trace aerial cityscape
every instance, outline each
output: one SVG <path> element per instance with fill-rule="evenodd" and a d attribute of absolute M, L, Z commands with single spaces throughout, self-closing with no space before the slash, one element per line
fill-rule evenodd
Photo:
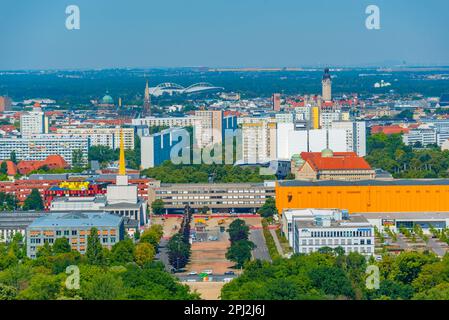
<path fill-rule="evenodd" d="M 254 10 L 260 14 L 285 12 L 297 5 L 286 0 L 284 12 L 268 0 L 265 9 L 255 9 L 255 1 L 237 5 L 236 24 L 242 30 L 240 35 L 228 30 L 217 34 L 228 48 L 221 50 L 216 38 L 203 38 L 204 48 L 191 32 L 194 28 L 201 37 L 210 33 L 177 12 L 172 15 L 186 28 L 183 39 L 174 37 L 173 30 L 156 17 L 174 43 L 162 41 L 160 33 L 147 38 L 141 48 L 135 40 L 129 50 L 149 50 L 124 57 L 123 45 L 131 46 L 131 41 L 120 37 L 143 35 L 145 22 L 131 24 L 140 17 L 137 5 L 110 7 L 111 18 L 123 15 L 122 29 L 94 21 L 91 11 L 98 13 L 98 5 L 79 0 L 75 5 L 43 3 L 49 20 L 32 31 L 34 22 L 26 22 L 26 14 L 17 9 L 16 20 L 25 24 L 17 28 L 8 24 L 15 17 L 6 17 L 0 28 L 8 31 L 0 55 L 0 300 L 368 300 L 449 300 L 449 50 L 446 37 L 449 30 L 447 19 L 425 26 L 432 35 L 422 42 L 432 51 L 406 50 L 402 39 L 396 44 L 387 28 L 398 27 L 391 19 L 406 2 L 346 5 L 344 10 L 321 0 L 339 13 L 360 11 L 359 31 L 340 37 L 341 45 L 336 47 L 333 39 L 325 54 L 319 41 L 303 41 L 304 47 L 317 47 L 316 54 L 304 53 L 282 35 L 263 38 L 264 46 L 277 46 L 280 51 L 294 51 L 273 56 L 272 48 L 251 60 L 245 39 L 260 33 L 240 21 L 242 13 Z M 345 41 L 362 33 L 385 45 L 384 51 L 376 46 L 361 59 L 363 50 Z M 314 37 L 337 36 L 353 25 L 342 23 L 336 30 L 316 28 Z M 40 36 L 44 45 L 28 46 L 28 53 L 14 53 L 13 47 L 22 48 L 14 33 L 33 43 Z M 413 4 L 409 12 L 444 12 L 449 6 L 437 9 L 437 1 L 430 1 L 429 7 Z M 199 17 L 213 9 L 193 4 L 184 14 Z M 263 317 L 265 306 L 252 303 L 250 313 Z M 100 45 L 94 26 L 109 30 Z M 42 7 L 25 0 L 22 6 L 42 12 Z M 191 304 L 184 314 L 206 314 Z M 208 51 L 203 63 L 197 64 L 198 51 Z M 210 18 L 204 18 L 214 31 L 221 30 Z M 2 3 L 0 10 L 12 10 L 15 5 Z M 46 36 L 56 40 L 62 48 L 55 47 Z M 317 16 L 315 3 L 307 8 Z M 239 48 L 243 48 L 241 63 L 237 60 Z M 117 31 L 117 41 L 109 42 L 113 33 Z M 227 10 L 219 0 L 216 9 Z M 403 22 L 407 25 L 410 18 L 404 13 Z M 58 22 L 62 30 L 51 31 Z M 126 15 L 133 11 L 135 20 Z M 275 17 L 277 23 L 287 18 Z M 142 9 L 149 4 L 141 0 Z M 278 25 L 274 32 L 283 33 Z"/>

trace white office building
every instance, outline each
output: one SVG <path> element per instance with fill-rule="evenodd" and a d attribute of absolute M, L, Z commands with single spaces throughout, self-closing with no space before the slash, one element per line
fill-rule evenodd
<path fill-rule="evenodd" d="M 312 211 L 310 216 L 292 214 L 291 227 L 292 245 L 294 253 L 301 253 L 306 254 L 316 252 L 321 248 L 326 247 L 335 248 L 340 247 L 344 250 L 345 254 L 356 252 L 366 256 L 370 256 L 374 254 L 374 228 L 363 215 L 350 215 L 343 213 L 340 216 L 337 211 L 330 213 L 316 214 Z"/>
<path fill-rule="evenodd" d="M 346 130 L 342 129 L 331 129 L 327 130 L 323 129 L 303 130 L 296 130 L 294 123 L 279 123 L 277 126 L 277 159 L 283 159 L 290 160 L 294 154 L 299 154 L 302 152 L 320 152 L 327 147 L 327 142 L 330 149 L 336 152 L 346 152 L 348 148 L 346 136 Z"/>
<path fill-rule="evenodd" d="M 410 130 L 409 133 L 406 133 L 402 136 L 404 144 L 411 146 L 415 145 L 415 144 L 420 142 L 421 146 L 426 146 L 432 144 L 436 144 L 437 142 L 437 131 L 435 128 L 431 127 L 426 128 L 422 127 L 419 128 Z"/>

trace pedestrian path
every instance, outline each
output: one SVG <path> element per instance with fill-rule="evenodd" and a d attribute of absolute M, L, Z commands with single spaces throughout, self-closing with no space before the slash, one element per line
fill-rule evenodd
<path fill-rule="evenodd" d="M 283 250 L 276 233 L 275 230 L 276 229 L 269 229 L 270 232 L 273 238 L 277 249 L 279 254 L 283 257 L 285 257 Z"/>

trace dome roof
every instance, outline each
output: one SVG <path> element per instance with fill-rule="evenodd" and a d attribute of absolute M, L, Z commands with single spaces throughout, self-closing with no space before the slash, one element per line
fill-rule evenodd
<path fill-rule="evenodd" d="M 333 151 L 331 149 L 325 148 L 327 149 L 323 149 L 321 153 L 322 157 L 333 157 Z"/>
<path fill-rule="evenodd" d="M 113 99 L 110 95 L 106 94 L 102 99 L 101 102 L 104 104 L 112 104 L 114 103 Z"/>

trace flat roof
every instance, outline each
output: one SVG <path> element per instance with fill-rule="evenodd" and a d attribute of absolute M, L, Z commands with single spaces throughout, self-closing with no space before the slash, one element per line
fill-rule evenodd
<path fill-rule="evenodd" d="M 414 220 L 437 219 L 449 219 L 449 212 L 370 212 L 366 213 L 360 212 L 362 213 L 357 213 L 368 219 L 395 219 L 399 220 L 404 219 Z"/>
<path fill-rule="evenodd" d="M 29 228 L 56 227 L 116 227 L 120 224 L 123 219 L 121 216 L 115 215 L 109 213 L 103 212 L 59 212 L 57 213 L 51 213 L 48 215 L 38 218 L 32 222 L 29 226 Z"/>
<path fill-rule="evenodd" d="M 316 223 L 316 219 L 300 220 L 295 220 L 294 224 L 298 227 L 317 228 L 362 228 L 373 227 L 364 216 L 358 215 L 353 215 L 347 220 L 332 220 L 329 226 L 320 225 Z"/>
<path fill-rule="evenodd" d="M 284 187 L 297 187 L 330 186 L 417 186 L 424 185 L 428 186 L 449 185 L 449 179 L 397 179 L 393 180 L 367 180 L 347 181 L 333 180 L 311 181 L 294 180 L 288 181 L 278 181 L 279 186 Z"/>

